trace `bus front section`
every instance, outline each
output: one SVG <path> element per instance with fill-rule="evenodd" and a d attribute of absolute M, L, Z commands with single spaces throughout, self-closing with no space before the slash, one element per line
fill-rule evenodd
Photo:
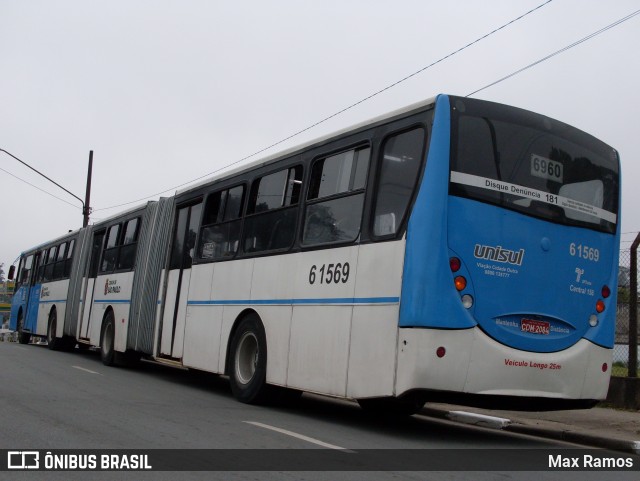
<path fill-rule="evenodd" d="M 591 136 L 568 125 L 531 112 L 473 99 L 442 96 L 438 98 L 425 174 L 409 221 L 401 303 L 396 393 L 424 390 L 432 398 L 471 404 L 537 410 L 590 406 L 606 397 L 610 377 L 615 328 L 618 254 L 619 250 L 619 161 L 617 151 Z"/>

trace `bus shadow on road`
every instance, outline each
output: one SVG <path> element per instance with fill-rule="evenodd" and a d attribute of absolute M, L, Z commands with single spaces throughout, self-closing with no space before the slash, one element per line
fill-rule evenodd
<path fill-rule="evenodd" d="M 442 419 L 433 418 L 419 413 L 411 416 L 384 416 L 372 414 L 362 409 L 355 401 L 334 398 L 310 393 L 304 393 L 299 397 L 289 397 L 285 403 L 273 402 L 258 406 L 243 405 L 238 402 L 238 407 L 246 406 L 247 412 L 255 416 L 257 407 L 258 412 L 264 410 L 266 415 L 271 411 L 304 423 L 312 420 L 362 431 L 383 436 L 401 439 L 404 447 L 407 442 L 415 443 L 416 447 L 422 447 L 427 443 L 439 442 L 464 448 L 469 448 L 481 446 L 514 447 L 525 444 L 529 446 L 543 443 L 530 437 L 467 425 L 463 425 Z M 144 378 L 151 376 L 156 380 L 198 391 L 202 394 L 213 396 L 229 401 L 233 400 L 227 377 L 199 370 L 175 367 L 144 359 L 127 366 L 107 367 L 102 364 L 99 353 L 96 349 L 75 349 L 71 352 L 61 352 L 61 354 L 83 359 L 88 365 L 95 364 L 94 371 L 109 372 L 104 369 L 117 369 L 130 376 L 140 376 L 140 382 L 144 382 Z M 37 347 L 46 349 L 46 345 Z"/>

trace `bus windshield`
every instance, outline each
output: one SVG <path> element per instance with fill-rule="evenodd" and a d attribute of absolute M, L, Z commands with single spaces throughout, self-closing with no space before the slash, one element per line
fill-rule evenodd
<path fill-rule="evenodd" d="M 451 143 L 451 175 L 450 194 L 493 204 L 554 222 L 583 227 L 610 233 L 615 233 L 618 216 L 619 164 L 617 151 L 588 134 L 565 124 L 531 112 L 473 99 L 451 97 L 452 130 Z"/>

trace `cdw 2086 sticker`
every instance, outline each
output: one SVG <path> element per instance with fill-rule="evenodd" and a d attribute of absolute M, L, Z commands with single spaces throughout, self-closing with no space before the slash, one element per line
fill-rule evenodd
<path fill-rule="evenodd" d="M 533 334 L 546 335 L 550 335 L 550 323 L 545 321 L 541 321 L 529 319 L 521 319 L 521 331 Z"/>

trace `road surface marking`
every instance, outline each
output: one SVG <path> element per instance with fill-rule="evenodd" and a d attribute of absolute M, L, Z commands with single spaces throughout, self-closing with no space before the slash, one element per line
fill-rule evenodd
<path fill-rule="evenodd" d="M 249 421 L 244 421 L 245 423 L 253 425 L 259 427 L 275 431 L 295 438 L 315 444 L 326 448 L 338 450 L 342 451 L 346 453 L 355 453 L 355 451 L 351 450 L 335 445 L 324 442 L 314 438 L 309 437 L 304 435 L 280 428 L 265 424 L 257 422 Z"/>
<path fill-rule="evenodd" d="M 102 375 L 99 373 L 94 371 L 78 366 L 71 366 L 74 368 L 83 371 L 93 374 L 95 374 Z"/>

